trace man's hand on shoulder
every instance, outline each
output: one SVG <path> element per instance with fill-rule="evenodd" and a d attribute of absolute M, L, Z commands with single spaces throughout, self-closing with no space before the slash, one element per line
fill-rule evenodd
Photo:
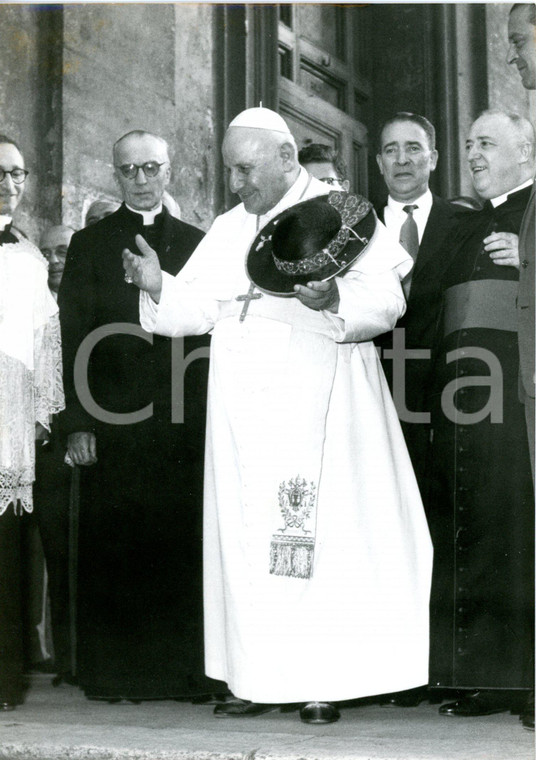
<path fill-rule="evenodd" d="M 76 465 L 81 465 L 86 466 L 95 464 L 97 462 L 96 443 L 96 438 L 93 432 L 76 432 L 69 435 L 67 442 L 67 452 L 72 462 Z"/>
<path fill-rule="evenodd" d="M 307 283 L 307 286 L 295 285 L 294 289 L 297 298 L 307 307 L 317 311 L 325 310 L 333 313 L 337 313 L 339 306 L 340 298 L 337 284 L 334 278 L 324 282 L 313 281 Z"/>
<path fill-rule="evenodd" d="M 148 244 L 141 235 L 136 235 L 135 241 L 140 253 L 141 254 L 135 254 L 128 249 L 123 249 L 123 265 L 125 272 L 125 279 L 142 290 L 146 291 L 155 302 L 159 303 L 161 295 L 162 285 L 162 274 L 158 257 L 156 253 Z"/>

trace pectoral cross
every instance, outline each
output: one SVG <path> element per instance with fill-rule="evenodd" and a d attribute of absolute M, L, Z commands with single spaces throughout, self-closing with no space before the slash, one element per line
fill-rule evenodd
<path fill-rule="evenodd" d="M 240 322 L 243 322 L 246 316 L 249 305 L 252 299 L 253 301 L 262 297 L 262 293 L 254 293 L 255 285 L 252 283 L 247 294 L 237 296 L 236 299 L 238 301 L 244 301 L 244 305 L 241 313 L 239 319 Z"/>

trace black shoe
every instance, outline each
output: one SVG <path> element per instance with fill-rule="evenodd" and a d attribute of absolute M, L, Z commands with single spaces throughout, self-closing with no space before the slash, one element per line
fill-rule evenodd
<path fill-rule="evenodd" d="M 532 692 L 527 699 L 527 700 L 520 715 L 520 720 L 523 727 L 534 732 L 535 728 L 535 713 L 534 692 Z"/>
<path fill-rule="evenodd" d="M 420 703 L 426 699 L 428 695 L 426 687 L 418 687 L 415 688 L 399 692 L 384 695 L 380 701 L 381 706 L 410 707 L 417 707 Z"/>
<path fill-rule="evenodd" d="M 217 705 L 214 709 L 214 715 L 221 717 L 253 717 L 279 709 L 279 704 L 273 704 L 256 703 L 236 698 L 231 701 L 225 702 Z"/>
<path fill-rule="evenodd" d="M 300 718 L 302 722 L 310 724 L 326 724 L 338 721 L 340 717 L 340 713 L 337 707 L 333 703 L 319 702 L 311 702 L 304 705 L 300 710 Z"/>
<path fill-rule="evenodd" d="M 228 698 L 233 698 L 229 695 L 224 693 L 211 693 L 209 694 L 204 694 L 195 696 L 190 699 L 191 703 L 197 705 L 217 705 L 223 703 L 225 703 Z"/>
<path fill-rule="evenodd" d="M 493 692 L 476 691 L 465 696 L 454 702 L 447 703 L 439 707 L 439 714 L 443 715 L 467 717 L 483 716 L 508 711 L 510 707 Z"/>

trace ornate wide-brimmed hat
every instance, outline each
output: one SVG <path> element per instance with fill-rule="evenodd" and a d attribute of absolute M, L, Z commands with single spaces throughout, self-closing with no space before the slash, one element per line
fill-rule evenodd
<path fill-rule="evenodd" d="M 376 225 L 376 217 L 371 203 L 363 197 L 342 192 L 335 191 L 299 203 L 285 210 L 269 222 L 259 233 L 252 244 L 247 256 L 246 267 L 249 278 L 259 289 L 269 294 L 280 296 L 293 296 L 295 284 L 305 285 L 308 281 L 327 281 L 350 267 L 363 252 L 372 238 Z"/>

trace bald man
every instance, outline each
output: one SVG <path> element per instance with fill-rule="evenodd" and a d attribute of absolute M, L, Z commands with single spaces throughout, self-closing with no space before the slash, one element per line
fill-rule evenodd
<path fill-rule="evenodd" d="M 243 266 L 248 249 L 270 220 L 301 201 L 327 194 L 327 187 L 298 164 L 296 143 L 283 118 L 266 108 L 254 108 L 237 115 L 226 132 L 222 151 L 231 189 L 242 203 L 217 219 L 183 271 L 175 278 L 161 272 L 155 253 L 138 241 L 141 257 L 124 252 L 126 275 L 146 291 L 141 298 L 142 324 L 147 331 L 174 336 L 213 331 L 205 478 L 204 579 L 206 674 L 226 682 L 238 699 L 215 707 L 218 717 L 251 717 L 277 708 L 278 704 L 301 702 L 300 718 L 306 723 L 330 723 L 340 718 L 336 701 L 417 686 L 427 681 L 428 613 L 430 543 L 420 497 L 398 421 L 371 339 L 383 330 L 391 329 L 405 307 L 400 281 L 412 264 L 408 255 L 379 223 L 365 255 L 341 277 L 298 285 L 287 299 L 260 292 L 249 281 Z M 302 531 L 284 520 L 287 498 L 298 512 L 307 511 L 308 527 Z"/>
<path fill-rule="evenodd" d="M 34 486 L 34 513 L 38 525 L 46 560 L 49 586 L 54 654 L 54 666 L 57 673 L 52 682 L 57 686 L 62 682 L 73 683 L 71 628 L 69 600 L 69 501 L 72 469 L 64 462 L 65 449 L 60 440 L 56 418 L 53 419 L 47 440 L 36 442 L 36 480 Z M 55 299 L 61 282 L 70 240 L 76 230 L 66 225 L 54 225 L 43 231 L 40 240 L 40 249 L 48 264 L 48 286 Z"/>
<path fill-rule="evenodd" d="M 51 291 L 57 296 L 62 277 L 70 241 L 75 231 L 72 227 L 65 225 L 56 225 L 45 230 L 42 234 L 40 240 L 40 249 L 43 255 L 48 260 L 48 284 Z"/>
<path fill-rule="evenodd" d="M 121 254 L 124 247 L 133 246 L 137 235 L 152 245 L 162 269 L 173 276 L 179 272 L 204 234 L 198 229 L 172 217 L 163 204 L 163 195 L 172 175 L 168 145 L 160 136 L 137 130 L 122 136 L 113 147 L 114 177 L 125 201 L 118 210 L 72 236 L 59 295 L 60 316 L 63 338 L 66 409 L 61 422 L 71 460 L 82 468 L 80 516 L 78 618 L 79 622 L 78 679 L 88 698 L 129 699 L 199 697 L 214 690 L 203 672 L 201 565 L 202 468 L 206 393 L 206 337 L 173 344 L 168 338 L 147 336 L 139 326 L 139 290 L 124 280 Z M 184 398 L 172 396 L 171 375 L 181 367 L 184 375 Z M 75 359 L 86 358 L 85 371 L 75 376 Z M 199 348 L 200 359 L 189 363 L 190 351 Z M 89 349 L 87 339 L 96 341 Z"/>
<path fill-rule="evenodd" d="M 87 210 L 84 222 L 85 227 L 89 226 L 112 214 L 119 209 L 120 203 L 114 201 L 104 200 L 96 200 L 90 204 Z"/>

